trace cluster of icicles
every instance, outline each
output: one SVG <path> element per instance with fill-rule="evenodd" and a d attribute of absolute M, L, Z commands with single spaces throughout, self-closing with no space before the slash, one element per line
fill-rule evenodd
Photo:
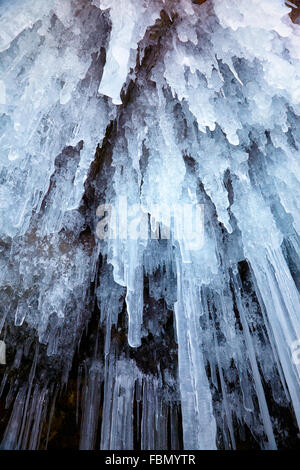
<path fill-rule="evenodd" d="M 272 449 L 296 446 L 300 417 L 300 274 L 300 30 L 297 5 L 279 0 L 70 0 L 66 1 L 12 0 L 0 3 L 0 302 L 0 339 L 7 343 L 7 364 L 1 367 L 0 389 L 3 418 L 0 428 L 3 449 L 54 448 L 64 442 L 64 414 L 79 432 L 66 446 L 87 449 L 228 449 L 251 448 Z M 156 236 L 148 238 L 138 225 L 133 239 L 124 230 L 116 236 L 97 237 L 100 218 L 125 200 L 128 207 L 140 207 L 150 235 L 157 226 Z M 201 243 L 193 245 L 173 227 L 193 223 L 192 216 L 182 219 L 181 207 L 203 208 Z"/>

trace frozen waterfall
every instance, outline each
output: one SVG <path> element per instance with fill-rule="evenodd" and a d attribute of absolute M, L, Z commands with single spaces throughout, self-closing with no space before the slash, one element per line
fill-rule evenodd
<path fill-rule="evenodd" d="M 300 408 L 300 1 L 259 0 L 0 0 L 0 449 L 188 449 L 285 449 L 299 446 Z"/>

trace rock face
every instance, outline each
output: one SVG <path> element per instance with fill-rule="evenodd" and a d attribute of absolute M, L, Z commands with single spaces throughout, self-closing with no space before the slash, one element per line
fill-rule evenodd
<path fill-rule="evenodd" d="M 297 448 L 300 419 L 300 237 L 300 46 L 300 1 L 264 0 L 28 0 L 2 0 L 0 9 L 0 337 L 2 350 L 6 346 L 6 361 L 0 361 L 0 437 L 2 449 L 78 448 L 83 449 L 256 449 Z"/>

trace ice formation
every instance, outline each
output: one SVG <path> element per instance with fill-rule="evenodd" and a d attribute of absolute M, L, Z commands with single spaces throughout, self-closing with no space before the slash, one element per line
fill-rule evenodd
<path fill-rule="evenodd" d="M 297 447 L 300 421 L 300 276 L 300 15 L 300 1 L 273 0 L 1 0 L 0 7 L 0 339 L 6 346 L 6 364 L 1 365 L 0 436 L 2 449 L 38 449 L 64 447 L 86 449 L 269 449 Z M 175 227 L 193 224 L 193 216 L 182 222 L 181 206 L 204 207 L 204 242 L 193 246 Z M 98 237 L 99 223 L 109 210 L 126 200 L 129 212 L 119 211 L 117 223 L 126 228 L 116 236 Z M 123 232 L 136 219 L 130 208 L 140 206 L 147 234 L 159 226 L 158 235 L 147 237 L 137 225 L 134 238 Z M 75 435 L 67 435 L 71 425 Z"/>

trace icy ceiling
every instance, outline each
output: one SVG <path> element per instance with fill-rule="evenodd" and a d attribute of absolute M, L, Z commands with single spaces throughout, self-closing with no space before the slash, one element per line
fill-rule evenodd
<path fill-rule="evenodd" d="M 299 1 L 259 0 L 0 0 L 0 339 L 6 343 L 6 365 L 0 365 L 0 435 L 2 449 L 76 448 L 85 449 L 271 449 L 296 447 L 300 421 L 300 243 L 300 15 Z M 115 221 L 121 230 L 116 236 L 108 230 L 101 240 L 101 223 L 112 208 L 119 208 Z M 129 210 L 139 207 L 149 238 L 137 223 L 135 236 L 129 236 L 128 224 L 134 216 Z M 197 207 L 202 227 L 192 241 L 177 228 L 193 225 Z"/>

